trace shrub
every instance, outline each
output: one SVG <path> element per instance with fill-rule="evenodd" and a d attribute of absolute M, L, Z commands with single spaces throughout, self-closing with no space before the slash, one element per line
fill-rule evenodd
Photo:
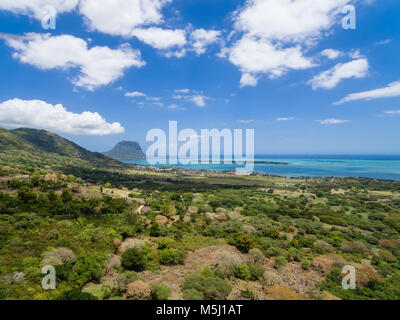
<path fill-rule="evenodd" d="M 275 267 L 279 268 L 277 269 L 284 267 L 287 263 L 287 261 L 285 257 L 283 256 L 277 256 L 279 257 L 275 257 L 275 264 L 274 262 Z"/>
<path fill-rule="evenodd" d="M 314 250 L 318 253 L 328 253 L 333 251 L 333 246 L 328 243 L 322 240 L 318 240 L 313 243 Z"/>
<path fill-rule="evenodd" d="M 150 298 L 153 300 L 168 300 L 171 294 L 171 290 L 168 286 L 164 285 L 153 285 L 151 291 Z"/>
<path fill-rule="evenodd" d="M 182 287 L 183 290 L 187 290 L 194 289 L 201 293 L 206 300 L 224 300 L 228 296 L 232 289 L 228 283 L 222 279 L 215 276 L 209 277 L 205 277 L 199 274 L 193 274 L 185 277 Z"/>
<path fill-rule="evenodd" d="M 114 289 L 116 295 L 121 295 L 124 291 L 125 293 L 128 284 L 135 281 L 140 280 L 140 278 L 139 274 L 133 271 L 126 271 L 116 276 L 113 281 Z"/>
<path fill-rule="evenodd" d="M 348 253 L 352 253 L 353 251 L 353 247 L 350 243 L 344 242 L 340 245 L 342 246 L 340 248 L 343 252 Z"/>
<path fill-rule="evenodd" d="M 249 280 L 251 277 L 251 273 L 248 265 L 246 264 L 242 264 L 244 265 L 238 265 L 234 267 L 234 276 L 240 279 L 245 280 Z"/>
<path fill-rule="evenodd" d="M 244 290 L 241 290 L 241 296 L 246 299 L 251 300 L 255 300 L 255 296 L 253 292 L 248 289 Z"/>
<path fill-rule="evenodd" d="M 169 238 L 161 238 L 161 239 L 157 241 L 158 247 L 158 249 L 163 250 L 161 249 L 169 248 L 170 246 L 173 242 L 173 240 Z"/>
<path fill-rule="evenodd" d="M 184 300 L 203 300 L 204 298 L 203 294 L 197 290 L 192 288 L 193 289 L 187 289 L 183 291 L 182 295 Z"/>
<path fill-rule="evenodd" d="M 379 250 L 378 256 L 383 260 L 387 262 L 395 262 L 397 260 L 395 256 L 389 251 L 384 249 L 380 249 L 382 250 Z"/>
<path fill-rule="evenodd" d="M 245 233 L 238 233 L 235 238 L 234 240 L 234 244 L 237 248 L 237 249 L 241 251 L 241 252 L 248 253 L 250 249 L 252 249 L 254 246 L 254 241 L 252 237 L 249 234 Z"/>
<path fill-rule="evenodd" d="M 163 249 L 160 253 L 160 263 L 164 265 L 168 265 L 183 264 L 185 256 L 185 253 L 182 251 L 178 251 L 170 249 Z"/>
<path fill-rule="evenodd" d="M 265 268 L 261 266 L 255 265 L 249 265 L 249 270 L 251 275 L 250 280 L 256 281 L 257 280 L 262 279 L 265 272 Z"/>
<path fill-rule="evenodd" d="M 128 270 L 139 271 L 137 272 L 142 271 L 146 269 L 147 265 L 147 258 L 143 250 L 140 250 L 136 248 L 130 248 L 125 251 L 122 256 L 122 261 L 121 265 L 126 269 Z"/>
<path fill-rule="evenodd" d="M 105 262 L 104 256 L 100 254 L 94 254 L 90 256 L 83 256 L 79 257 L 73 269 L 75 271 L 73 279 L 77 281 L 78 285 L 82 286 L 89 282 L 95 282 L 99 281 L 104 274 L 103 270 Z"/>
<path fill-rule="evenodd" d="M 280 278 L 278 274 L 268 271 L 266 271 L 263 276 L 264 280 L 264 283 L 268 288 L 273 287 L 277 285 L 281 285 L 283 282 L 281 278 Z"/>
<path fill-rule="evenodd" d="M 138 280 L 128 284 L 127 287 L 126 295 L 128 299 L 137 300 L 144 300 L 148 299 L 151 293 L 151 289 L 149 285 L 141 280 Z"/>
<path fill-rule="evenodd" d="M 254 248 L 250 250 L 248 255 L 251 263 L 254 264 L 258 265 L 258 264 L 262 265 L 265 261 L 265 257 L 263 253 L 260 249 L 256 248 Z"/>
<path fill-rule="evenodd" d="M 72 250 L 71 250 L 67 248 L 57 248 L 49 252 L 44 253 L 43 255 L 43 259 L 41 263 L 42 266 L 49 265 L 57 266 L 58 265 L 73 263 L 76 261 L 76 257 Z"/>
<path fill-rule="evenodd" d="M 150 230 L 150 236 L 155 237 L 159 237 L 161 234 L 161 230 L 159 224 L 156 222 L 155 222 L 151 225 Z"/>
<path fill-rule="evenodd" d="M 82 292 L 81 289 L 77 288 L 63 292 L 63 293 L 59 299 L 60 300 L 97 300 L 97 298 L 91 294 Z"/>
<path fill-rule="evenodd" d="M 369 249 L 368 248 L 363 242 L 359 241 L 355 241 L 354 243 L 353 241 L 353 246 L 355 251 L 359 253 L 369 254 L 367 253 L 369 253 Z"/>
<path fill-rule="evenodd" d="M 312 261 L 308 260 L 303 260 L 301 263 L 302 268 L 303 270 L 307 270 L 311 268 L 313 264 L 312 265 Z"/>

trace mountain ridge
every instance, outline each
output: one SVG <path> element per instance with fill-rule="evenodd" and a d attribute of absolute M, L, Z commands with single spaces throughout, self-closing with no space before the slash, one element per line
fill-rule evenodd
<path fill-rule="evenodd" d="M 69 140 L 49 131 L 26 128 L 21 128 L 10 130 L 0 128 L 0 154 L 8 159 L 12 159 L 23 158 L 34 163 L 47 162 L 52 165 L 59 163 L 71 165 L 76 162 L 86 165 L 97 166 L 122 166 L 120 162 L 110 158 L 100 153 L 90 151 Z"/>

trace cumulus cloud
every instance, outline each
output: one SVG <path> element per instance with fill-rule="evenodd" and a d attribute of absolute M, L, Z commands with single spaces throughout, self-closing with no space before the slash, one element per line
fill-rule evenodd
<path fill-rule="evenodd" d="M 98 0 L 81 0 L 79 8 L 81 14 L 85 16 L 88 25 L 90 29 L 99 31 L 106 34 L 124 36 L 131 36 L 133 30 L 139 27 L 146 26 L 153 24 L 159 24 L 163 21 L 162 8 L 173 0 L 101 0 L 101 4 Z"/>
<path fill-rule="evenodd" d="M 196 106 L 201 107 L 205 107 L 206 105 L 206 101 L 208 98 L 208 97 L 201 95 L 195 95 L 189 98 Z"/>
<path fill-rule="evenodd" d="M 335 103 L 337 105 L 352 101 L 361 100 L 369 100 L 383 98 L 397 97 L 400 96 L 400 81 L 391 83 L 386 87 L 357 93 L 353 93 L 346 96 L 346 97 Z"/>
<path fill-rule="evenodd" d="M 335 66 L 331 69 L 323 72 L 315 77 L 308 82 L 312 87 L 315 90 L 320 88 L 325 89 L 331 89 L 337 86 L 342 80 L 352 78 L 362 78 L 366 76 L 369 68 L 369 64 L 367 59 L 363 58 L 363 59 L 354 60 L 350 62 L 344 64 L 340 63 Z"/>
<path fill-rule="evenodd" d="M 201 29 L 197 29 L 192 32 L 191 37 L 193 43 L 192 46 L 197 55 L 200 55 L 205 53 L 208 46 L 218 41 L 219 36 L 221 35 L 221 31 L 209 30 Z"/>
<path fill-rule="evenodd" d="M 246 0 L 245 5 L 234 13 L 234 35 L 241 34 L 241 38 L 228 47 L 223 49 L 220 56 L 225 57 L 245 74 L 251 74 L 253 79 L 247 75 L 241 82 L 242 86 L 246 85 L 245 79 L 251 79 L 248 85 L 254 85 L 255 75 L 265 74 L 272 78 L 280 77 L 290 70 L 300 70 L 310 68 L 314 66 L 312 59 L 305 56 L 306 49 L 325 36 L 335 24 L 343 6 L 355 2 L 351 0 L 262 0 Z"/>
<path fill-rule="evenodd" d="M 335 60 L 336 59 L 343 54 L 342 52 L 337 50 L 331 49 L 326 49 L 322 51 L 321 54 L 331 60 Z"/>
<path fill-rule="evenodd" d="M 101 115 L 96 112 L 84 112 L 80 114 L 69 112 L 60 104 L 52 105 L 40 100 L 28 100 L 14 99 L 0 103 L 0 123 L 5 126 L 14 128 L 21 127 L 27 127 L 39 129 L 43 129 L 71 135 L 94 135 L 99 136 L 123 133 L 124 129 L 119 122 L 112 123 L 108 123 Z"/>
<path fill-rule="evenodd" d="M 266 39 L 272 39 L 281 41 L 294 42 L 312 41 L 322 37 L 324 31 L 328 30 L 335 24 L 343 6 L 354 1 L 351 0 L 290 0 L 247 0 L 245 6 L 236 13 L 235 25 L 238 30 L 242 30 L 251 35 Z"/>
<path fill-rule="evenodd" d="M 240 83 L 240 87 L 250 86 L 254 86 L 253 87 L 257 85 L 258 81 L 257 77 L 249 73 L 244 73 L 241 78 Z"/>
<path fill-rule="evenodd" d="M 136 37 L 143 42 L 157 49 L 165 50 L 176 46 L 181 47 L 185 45 L 186 43 L 185 31 L 179 29 L 175 30 L 171 30 L 159 28 L 149 28 L 147 29 L 136 29 L 132 31 L 132 35 Z"/>
<path fill-rule="evenodd" d="M 69 12 L 75 9 L 78 4 L 79 0 L 0 0 L 0 10 L 5 10 L 10 11 L 17 14 L 22 14 L 27 15 L 36 19 L 40 20 L 48 13 L 43 11 L 46 6 L 52 6 L 56 9 L 57 13 Z"/>
<path fill-rule="evenodd" d="M 205 96 L 202 91 L 197 91 L 188 89 L 184 88 L 186 89 L 176 89 L 175 91 L 175 95 L 173 95 L 173 99 L 180 100 L 184 100 L 189 101 L 195 104 L 196 106 L 201 107 L 205 107 L 207 104 L 207 100 L 212 100 L 212 98 Z"/>
<path fill-rule="evenodd" d="M 304 57 L 300 47 L 280 48 L 272 44 L 268 40 L 263 41 L 247 36 L 245 36 L 233 45 L 229 52 L 229 61 L 240 68 L 240 69 L 245 75 L 241 82 L 242 85 L 256 85 L 255 75 L 260 73 L 269 74 L 269 78 L 275 78 L 281 76 L 289 70 L 292 69 L 297 70 L 311 68 L 313 64 L 310 59 Z"/>
<path fill-rule="evenodd" d="M 59 69 L 68 69 L 75 68 L 79 69 L 79 73 L 77 77 L 71 80 L 75 86 L 85 88 L 89 90 L 93 90 L 100 86 L 109 84 L 123 76 L 124 70 L 133 67 L 141 67 L 146 64 L 141 58 L 141 54 L 139 50 L 134 50 L 127 44 L 123 45 L 117 49 L 111 49 L 107 47 L 96 46 L 89 49 L 86 41 L 82 39 L 69 35 L 52 36 L 48 34 L 29 33 L 24 38 L 14 39 L 7 39 L 6 43 L 15 50 L 13 57 L 23 63 L 32 65 L 42 70 Z"/>
<path fill-rule="evenodd" d="M 331 118 L 332 119 L 318 120 L 316 121 L 323 125 L 329 125 L 338 124 L 342 124 L 350 122 L 349 120 L 343 120 Z"/>
<path fill-rule="evenodd" d="M 128 92 L 124 94 L 126 95 L 124 96 L 133 98 L 140 97 L 146 97 L 146 94 L 143 93 L 138 91 L 133 91 L 135 92 Z"/>

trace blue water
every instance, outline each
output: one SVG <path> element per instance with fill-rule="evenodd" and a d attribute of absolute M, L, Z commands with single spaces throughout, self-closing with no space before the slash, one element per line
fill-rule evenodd
<path fill-rule="evenodd" d="M 375 156 L 371 155 L 367 156 L 299 156 L 273 156 L 270 155 L 266 156 L 256 156 L 255 161 L 268 161 L 289 163 L 289 165 L 255 164 L 254 171 L 264 173 L 289 177 L 363 177 L 379 179 L 387 179 L 400 181 L 400 156 Z M 232 171 L 239 167 L 237 164 L 203 165 L 179 165 L 170 166 L 172 167 L 218 171 Z M 133 161 L 125 161 L 125 163 L 147 165 L 147 160 L 135 160 Z"/>

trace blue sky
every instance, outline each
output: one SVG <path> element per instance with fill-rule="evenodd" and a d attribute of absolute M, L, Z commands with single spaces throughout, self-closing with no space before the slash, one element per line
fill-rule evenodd
<path fill-rule="evenodd" d="M 124 7 L 116 5 L 121 1 L 73 0 L 52 0 L 12 1 L 0 0 L 0 126 L 8 128 L 26 126 L 52 130 L 93 151 L 105 151 L 121 140 L 137 140 L 144 146 L 147 131 L 154 128 L 167 129 L 169 120 L 177 120 L 180 129 L 193 128 L 199 132 L 203 128 L 255 128 L 255 148 L 257 154 L 400 154 L 400 66 L 399 62 L 400 44 L 400 2 L 395 0 L 376 1 L 328 0 L 322 6 L 320 0 L 279 1 L 275 0 L 123 0 Z M 341 24 L 343 5 L 354 5 L 357 13 L 356 30 L 344 30 Z M 58 12 L 55 31 L 42 29 L 43 6 L 50 3 Z"/>

